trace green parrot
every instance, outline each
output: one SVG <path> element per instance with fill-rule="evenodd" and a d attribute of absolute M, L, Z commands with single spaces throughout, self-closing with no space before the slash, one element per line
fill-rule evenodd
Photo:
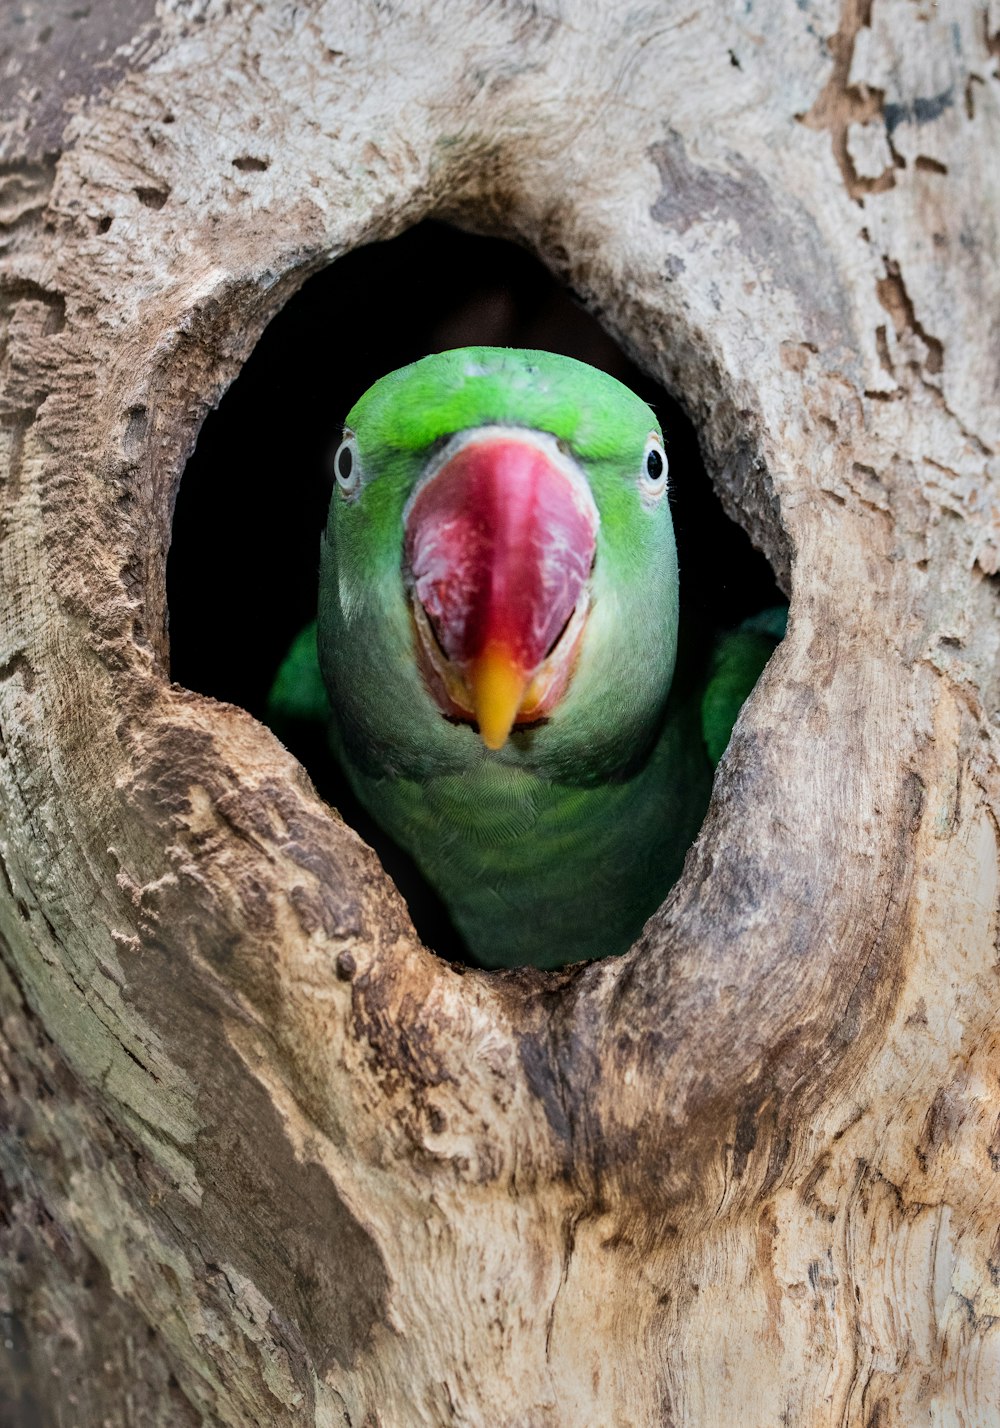
<path fill-rule="evenodd" d="M 473 347 L 433 354 L 382 378 L 352 407 L 334 461 L 336 483 L 321 551 L 318 621 L 293 643 L 271 691 L 271 720 L 279 729 L 293 719 L 327 718 L 333 749 L 356 797 L 384 832 L 408 853 L 442 900 L 472 959 L 485 967 L 551 967 L 626 951 L 676 878 L 707 806 L 712 774 L 738 711 L 783 630 L 783 612 L 772 612 L 716 643 L 710 655 L 678 666 L 679 586 L 664 437 L 650 408 L 618 380 L 579 361 L 544 351 Z"/>

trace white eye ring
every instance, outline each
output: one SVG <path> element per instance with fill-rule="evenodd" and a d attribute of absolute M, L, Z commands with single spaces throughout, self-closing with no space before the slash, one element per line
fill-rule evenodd
<path fill-rule="evenodd" d="M 651 433 L 644 450 L 639 485 L 643 494 L 659 499 L 667 489 L 668 462 L 662 441 L 656 433 Z"/>
<path fill-rule="evenodd" d="M 344 496 L 354 495 L 360 483 L 360 461 L 356 437 L 351 432 L 345 432 L 344 438 L 336 451 L 333 461 L 334 474 L 338 488 Z"/>

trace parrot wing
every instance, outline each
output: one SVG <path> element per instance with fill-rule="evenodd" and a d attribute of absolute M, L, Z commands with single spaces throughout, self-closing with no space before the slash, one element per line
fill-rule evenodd
<path fill-rule="evenodd" d="M 320 669 L 317 644 L 317 621 L 313 620 L 296 635 L 277 672 L 268 695 L 266 718 L 268 725 L 277 730 L 297 722 L 328 722 L 331 713 L 330 704 Z"/>
<path fill-rule="evenodd" d="M 727 746 L 740 709 L 750 694 L 772 653 L 784 635 L 787 623 L 787 606 L 776 606 L 745 620 L 737 629 L 720 636 L 713 654 L 707 683 L 701 700 L 701 721 L 702 735 L 712 768 L 716 768 Z"/>

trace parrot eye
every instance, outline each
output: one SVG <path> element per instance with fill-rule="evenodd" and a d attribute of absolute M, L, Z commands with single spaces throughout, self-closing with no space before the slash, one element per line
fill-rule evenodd
<path fill-rule="evenodd" d="M 345 496 L 353 494 L 358 489 L 360 474 L 356 438 L 352 435 L 346 435 L 336 452 L 334 459 L 334 471 L 338 487 Z"/>
<path fill-rule="evenodd" d="M 640 487 L 645 494 L 658 497 L 665 491 L 668 466 L 666 455 L 658 436 L 650 435 L 643 460 L 642 475 L 640 479 Z"/>

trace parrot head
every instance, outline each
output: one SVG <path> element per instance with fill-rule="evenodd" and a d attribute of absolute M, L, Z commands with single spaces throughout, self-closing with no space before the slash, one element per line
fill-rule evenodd
<path fill-rule="evenodd" d="M 614 378 L 566 356 L 514 349 L 468 348 L 431 355 L 379 380 L 350 411 L 334 462 L 336 480 L 322 552 L 319 613 L 320 660 L 342 738 L 352 758 L 374 773 L 413 775 L 458 772 L 471 760 L 490 757 L 564 777 L 605 777 L 624 768 L 648 746 L 669 691 L 676 649 L 678 584 L 663 438 L 651 409 Z"/>

